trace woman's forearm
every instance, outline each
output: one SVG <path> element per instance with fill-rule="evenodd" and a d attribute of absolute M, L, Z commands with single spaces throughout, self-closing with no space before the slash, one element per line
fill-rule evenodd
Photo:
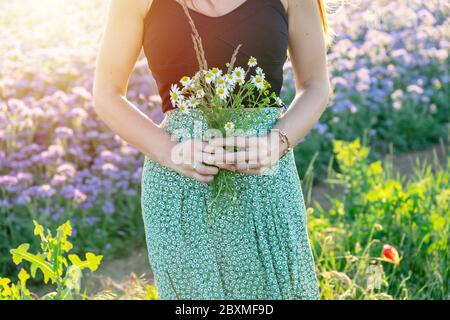
<path fill-rule="evenodd" d="M 317 122 L 327 106 L 329 101 L 329 86 L 321 83 L 312 84 L 304 88 L 302 92 L 297 93 L 288 110 L 278 121 L 274 128 L 279 129 L 284 131 L 289 139 L 290 143 L 293 147 L 301 141 L 314 126 Z"/>
<path fill-rule="evenodd" d="M 153 121 L 123 96 L 117 92 L 105 91 L 94 93 L 95 101 L 95 109 L 100 118 L 104 121 L 106 125 L 124 140 L 138 149 L 148 157 L 153 160 L 163 164 L 166 161 L 172 147 L 175 143 L 167 132 L 154 123 Z"/>

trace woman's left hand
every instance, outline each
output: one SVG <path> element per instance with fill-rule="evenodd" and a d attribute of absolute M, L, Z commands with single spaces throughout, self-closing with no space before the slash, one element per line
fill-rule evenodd
<path fill-rule="evenodd" d="M 220 148 L 237 147 L 238 151 L 233 152 L 229 151 L 223 152 L 216 152 L 215 163 L 223 163 L 231 165 L 232 171 L 256 175 L 261 175 L 278 161 L 284 152 L 289 147 L 281 140 L 279 135 L 276 131 L 272 131 L 267 134 L 259 137 L 255 136 L 249 137 L 240 136 L 221 138 L 215 138 L 209 141 L 208 148 Z"/>

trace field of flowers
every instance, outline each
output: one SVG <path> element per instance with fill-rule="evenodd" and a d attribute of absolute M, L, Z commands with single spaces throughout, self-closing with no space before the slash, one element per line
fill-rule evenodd
<path fill-rule="evenodd" d="M 331 19 L 338 35 L 336 42 L 329 55 L 329 64 L 333 74 L 334 99 L 328 110 L 303 144 L 297 148 L 297 156 L 298 166 L 301 172 L 314 159 L 318 178 L 323 176 L 330 157 L 331 143 L 332 139 L 351 140 L 362 136 L 371 146 L 375 153 L 384 153 L 392 147 L 395 151 L 405 151 L 425 147 L 442 139 L 448 144 L 449 138 L 450 101 L 449 74 L 450 22 L 449 18 L 450 4 L 445 1 L 436 0 L 364 1 L 348 1 Z M 288 102 L 293 94 L 293 83 L 288 63 L 286 71 L 285 97 Z"/>
<path fill-rule="evenodd" d="M 445 146 L 449 142 L 450 96 L 449 54 L 450 40 L 450 4 L 446 0 L 351 1 L 330 17 L 338 37 L 328 56 L 335 94 L 330 106 L 314 129 L 296 149 L 296 160 L 301 177 L 325 180 L 328 165 L 341 175 L 334 179 L 345 186 L 345 196 L 334 199 L 332 209 L 326 210 L 317 205 L 312 209 L 310 219 L 312 240 L 319 266 L 325 298 L 449 298 L 448 215 L 449 192 L 448 165 L 437 171 L 418 172 L 410 183 L 392 178 L 375 161 L 388 150 L 405 151 L 425 148 L 439 142 Z M 49 227 L 56 227 L 70 219 L 73 230 L 74 253 L 91 251 L 109 258 L 126 255 L 132 248 L 145 244 L 140 209 L 140 181 L 143 156 L 113 133 L 98 118 L 93 109 L 91 93 L 95 56 L 106 12 L 107 0 L 32 0 L 12 1 L 0 0 L 0 173 L 0 275 L 14 275 L 18 268 L 10 261 L 9 250 L 23 243 L 38 244 L 34 231 L 33 219 Z M 156 122 L 161 121 L 160 103 L 144 57 L 140 57 L 131 79 L 128 97 Z M 376 258 L 386 242 L 396 247 L 402 258 L 400 264 L 379 269 Z M 294 85 L 290 62 L 285 65 L 285 81 L 282 96 L 286 103 L 294 97 Z M 367 274 L 362 272 L 370 263 L 378 276 L 381 269 L 382 288 L 367 287 Z M 354 141 L 359 138 L 372 151 L 354 145 L 349 147 L 343 141 Z"/>
<path fill-rule="evenodd" d="M 369 161 L 370 149 L 361 145 L 358 139 L 352 142 L 333 140 L 333 150 L 336 156 L 339 170 L 330 174 L 327 180 L 329 184 L 342 188 L 342 195 L 333 198 L 331 208 L 324 210 L 318 202 L 309 210 L 309 231 L 321 280 L 323 298 L 334 299 L 450 299 L 450 249 L 449 245 L 450 215 L 450 156 L 446 161 L 432 169 L 430 164 L 423 163 L 416 166 L 410 178 L 400 177 L 393 172 L 390 161 Z"/>

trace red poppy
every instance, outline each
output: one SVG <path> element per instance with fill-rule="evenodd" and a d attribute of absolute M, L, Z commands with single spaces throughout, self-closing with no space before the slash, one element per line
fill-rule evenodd
<path fill-rule="evenodd" d="M 395 247 L 391 246 L 392 245 L 385 244 L 383 247 L 382 253 L 382 257 L 387 261 L 395 265 L 398 265 L 400 262 L 400 257 L 398 252 Z"/>

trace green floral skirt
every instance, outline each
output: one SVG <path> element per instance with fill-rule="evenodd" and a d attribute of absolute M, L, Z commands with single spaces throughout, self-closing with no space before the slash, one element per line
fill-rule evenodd
<path fill-rule="evenodd" d="M 212 196 L 212 186 L 184 176 L 145 157 L 143 169 L 141 203 L 149 258 L 160 300 L 187 299 L 212 300 L 263 299 L 267 300 L 320 299 L 314 261 L 307 232 L 305 207 L 300 183 L 292 150 L 265 174 L 259 176 L 242 173 L 229 173 L 237 194 L 232 206 L 213 206 L 213 221 L 209 220 L 209 206 Z M 161 127 L 180 141 L 190 138 L 201 138 L 207 126 L 199 110 L 193 110 L 186 114 L 175 108 L 167 112 Z M 281 108 L 272 107 L 263 109 L 266 118 L 255 125 L 256 135 L 265 134 L 276 124 L 281 112 Z M 229 201 L 228 194 L 223 194 L 222 203 Z"/>

